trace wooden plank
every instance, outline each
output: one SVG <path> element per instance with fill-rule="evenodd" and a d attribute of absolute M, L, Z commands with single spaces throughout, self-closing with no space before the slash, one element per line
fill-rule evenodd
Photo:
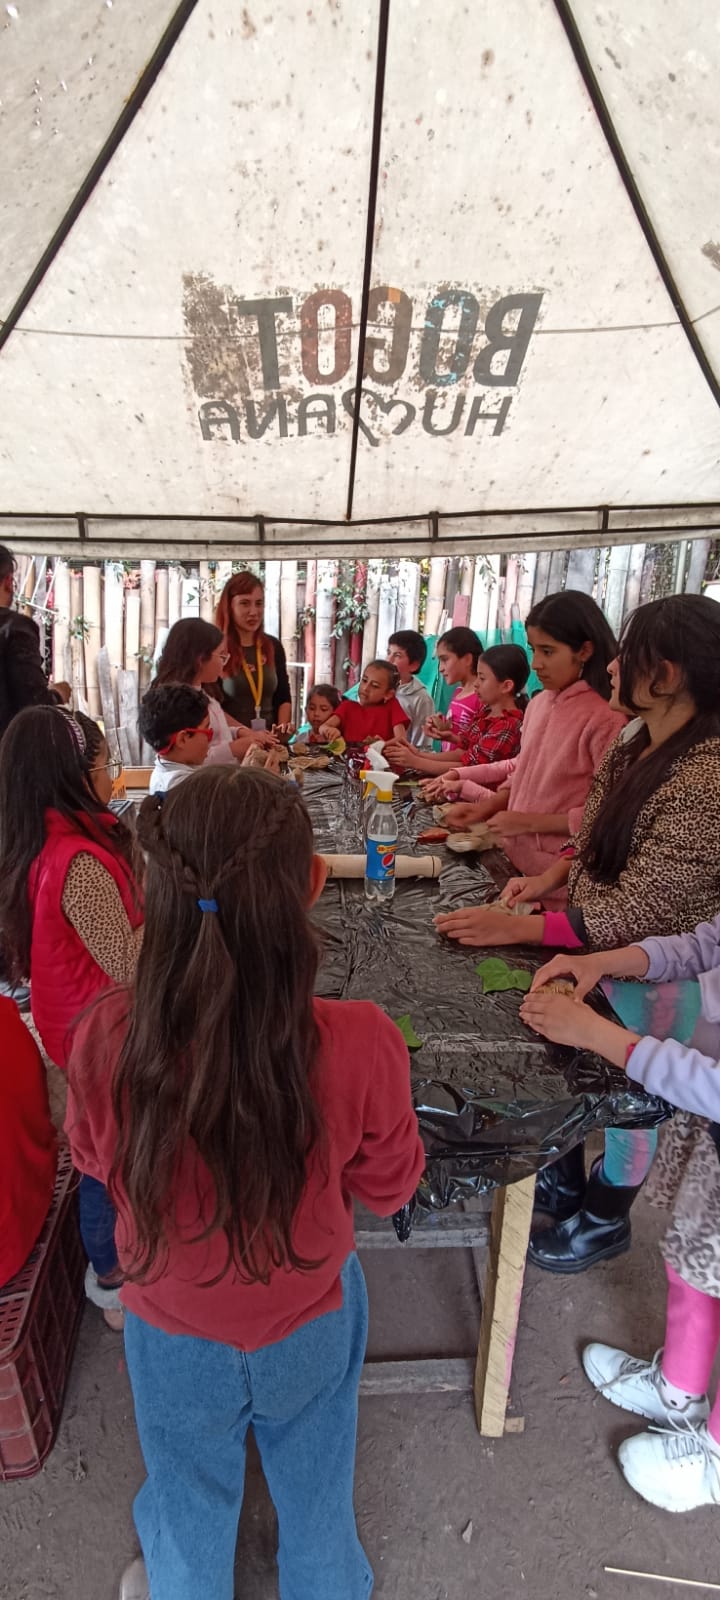
<path fill-rule="evenodd" d="M 476 1415 L 480 1434 L 491 1437 L 501 1437 L 504 1431 L 534 1198 L 535 1179 L 532 1177 L 497 1190 L 492 1208 L 489 1254 L 485 1283 L 474 1386 Z"/>
<path fill-rule="evenodd" d="M 98 651 L 97 664 L 97 671 L 101 702 L 102 717 L 108 741 L 116 728 L 116 717 L 110 660 L 107 647 L 103 647 Z"/>
<path fill-rule="evenodd" d="M 332 632 L 334 609 L 334 597 L 333 593 L 337 580 L 337 562 L 327 561 L 317 561 L 316 621 L 315 656 L 315 674 L 318 682 L 333 683 L 333 667 Z"/>
<path fill-rule="evenodd" d="M 473 1386 L 474 1359 L 470 1357 L 460 1358 L 432 1358 L 428 1359 L 368 1362 L 364 1366 L 360 1382 L 360 1393 L 366 1395 L 410 1394 L 471 1391 Z"/>
<path fill-rule="evenodd" d="M 132 766 L 138 766 L 140 759 L 140 750 L 138 720 L 138 680 L 137 673 L 126 669 L 120 669 L 117 675 L 118 707 L 118 732 L 123 759 L 123 763 Z"/>
<path fill-rule="evenodd" d="M 214 596 L 214 584 L 209 561 L 199 560 L 199 601 L 200 617 L 210 623 L 214 622 L 215 603 Z"/>
<path fill-rule="evenodd" d="M 139 690 L 142 695 L 150 683 L 152 671 L 152 662 L 155 640 L 156 602 L 156 564 L 154 560 L 145 560 L 140 562 L 140 611 L 139 634 Z"/>
<path fill-rule="evenodd" d="M 85 674 L 89 714 L 94 720 L 101 716 L 102 710 L 98 673 L 98 654 L 101 644 L 101 569 L 95 565 L 85 565 L 83 569 L 83 603 L 82 610 L 86 626 L 84 640 Z"/>
<path fill-rule="evenodd" d="M 435 557 L 430 559 L 430 569 L 427 594 L 425 626 L 424 631 L 427 636 L 435 636 L 438 632 L 445 599 L 445 594 L 447 567 L 447 559 Z"/>
<path fill-rule="evenodd" d="M 71 681 L 70 622 L 71 595 L 70 572 L 67 561 L 57 557 L 54 564 L 53 603 L 54 607 L 52 665 L 52 676 L 55 681 Z"/>
<path fill-rule="evenodd" d="M 366 601 L 368 612 L 364 627 L 361 663 L 363 669 L 376 655 L 381 578 L 383 562 L 373 559 L 368 562 L 367 573 Z M 318 670 L 315 675 L 320 679 L 320 674 Z"/>

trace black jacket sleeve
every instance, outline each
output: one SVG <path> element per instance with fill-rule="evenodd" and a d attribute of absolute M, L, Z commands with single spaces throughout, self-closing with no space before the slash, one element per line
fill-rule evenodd
<path fill-rule="evenodd" d="M 273 717 L 277 723 L 279 707 L 284 703 L 291 703 L 292 699 L 287 669 L 286 655 L 283 646 L 276 638 L 273 642 L 274 646 L 275 664 L 277 676 L 277 685 L 273 700 Z"/>
<path fill-rule="evenodd" d="M 38 629 L 35 623 L 21 615 L 12 612 L 0 630 L 2 637 L 0 644 L 0 671 L 3 677 L 2 720 L 5 726 L 16 714 L 27 706 L 56 703 L 56 697 L 49 688 L 41 660 Z"/>

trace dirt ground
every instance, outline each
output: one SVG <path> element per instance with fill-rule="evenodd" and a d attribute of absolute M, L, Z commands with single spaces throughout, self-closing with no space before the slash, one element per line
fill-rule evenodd
<path fill-rule="evenodd" d="M 701 1580 L 720 1581 L 720 1508 L 674 1518 L 648 1507 L 626 1487 L 614 1460 L 618 1443 L 638 1425 L 592 1394 L 579 1365 L 578 1350 L 590 1336 L 651 1353 L 662 1339 L 664 1278 L 655 1245 L 662 1219 L 639 1201 L 633 1253 L 570 1282 L 527 1269 L 513 1399 L 526 1418 L 525 1433 L 494 1442 L 478 1438 L 469 1396 L 431 1396 L 415 1399 L 364 1398 L 361 1403 L 356 1503 L 361 1533 L 377 1576 L 376 1594 L 386 1600 L 522 1600 L 641 1600 L 654 1594 L 680 1597 L 694 1591 L 604 1574 L 604 1564 Z M 33 1480 L 0 1486 L 0 1595 L 3 1600 L 113 1600 L 122 1568 L 137 1550 L 130 1505 L 143 1473 L 120 1337 L 105 1329 L 98 1311 L 86 1308 L 58 1441 L 42 1473 Z M 371 1353 L 377 1357 L 470 1354 L 477 1336 L 477 1295 L 470 1256 L 462 1251 L 403 1252 L 373 1252 L 365 1261 L 371 1300 Z M 274 1516 L 257 1458 L 251 1452 L 238 1547 L 235 1593 L 239 1600 L 273 1600 L 277 1593 L 274 1565 Z M 472 1521 L 470 1543 L 461 1537 Z"/>

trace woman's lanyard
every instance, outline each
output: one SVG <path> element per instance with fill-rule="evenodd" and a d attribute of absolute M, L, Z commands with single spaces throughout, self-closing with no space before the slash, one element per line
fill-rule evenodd
<path fill-rule="evenodd" d="M 256 678 L 254 677 L 248 664 L 243 650 L 242 663 L 243 670 L 251 691 L 255 707 L 256 718 L 260 719 L 264 681 L 264 666 L 260 643 L 259 639 L 256 643 Z"/>

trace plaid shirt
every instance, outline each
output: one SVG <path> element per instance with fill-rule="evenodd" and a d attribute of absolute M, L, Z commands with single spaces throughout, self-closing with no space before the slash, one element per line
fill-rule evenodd
<path fill-rule="evenodd" d="M 519 708 L 493 714 L 487 705 L 483 705 L 479 713 L 472 721 L 464 737 L 465 747 L 460 756 L 460 764 L 472 766 L 513 758 L 519 754 L 523 713 Z"/>

